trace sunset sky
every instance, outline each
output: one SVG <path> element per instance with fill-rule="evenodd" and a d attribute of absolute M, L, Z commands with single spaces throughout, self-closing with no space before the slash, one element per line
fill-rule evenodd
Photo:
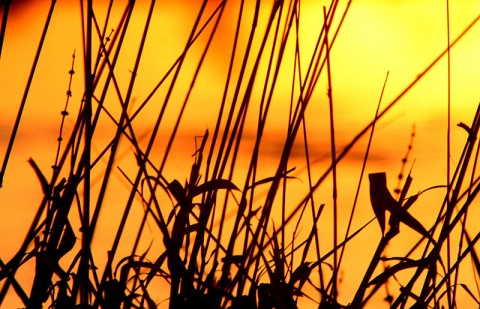
<path fill-rule="evenodd" d="M 430 0 L 353 0 L 331 51 L 331 67 L 337 150 L 341 149 L 373 119 L 387 73 L 388 78 L 380 109 L 394 101 L 447 47 L 447 2 Z M 0 234 L 2 238 L 0 256 L 4 262 L 10 259 L 19 247 L 42 196 L 40 185 L 27 161 L 31 156 L 49 178 L 55 154 L 62 111 L 65 105 L 73 53 L 75 53 L 75 71 L 65 130 L 71 130 L 82 98 L 83 86 L 83 50 L 79 1 L 58 0 L 29 94 L 17 137 L 0 192 Z M 407 168 L 412 168 L 413 183 L 410 192 L 417 192 L 433 186 L 445 185 L 447 177 L 448 62 L 446 53 L 377 124 L 366 173 L 386 171 L 390 190 L 395 188 L 402 161 L 409 145 L 411 133 L 415 127 L 415 137 Z M 167 161 L 165 177 L 186 179 L 192 163 L 191 155 L 195 152 L 195 136 L 203 135 L 206 129 L 213 131 L 226 77 L 237 19 L 239 1 L 227 1 L 227 6 L 190 98 L 173 152 L 179 161 Z M 48 12 L 50 1 L 13 1 L 10 13 L 0 60 L 0 158 L 2 162 Z M 132 111 L 143 102 L 175 61 L 183 49 L 201 5 L 199 0 L 183 1 L 158 1 L 132 96 Z M 465 130 L 456 126 L 460 122 L 470 125 L 480 100 L 480 25 L 475 24 L 452 49 L 450 54 L 451 164 L 457 163 L 467 136 Z M 264 148 L 265 172 L 275 172 L 275 165 L 268 166 L 283 148 L 283 136 L 288 118 L 294 43 L 288 42 L 283 60 L 285 64 L 278 79 L 268 126 L 265 133 L 268 138 Z M 327 79 L 323 72 L 316 86 L 307 119 L 310 130 L 311 152 L 318 175 L 329 165 L 329 155 Z M 330 6 L 328 1 L 302 0 L 299 39 L 303 75 L 306 70 L 323 23 L 323 6 Z M 150 1 L 138 1 L 127 34 L 126 45 L 115 70 L 124 95 L 130 78 Z M 338 195 L 341 201 L 350 205 L 353 199 L 368 137 L 364 137 L 346 158 L 344 168 L 339 171 L 342 180 Z M 454 41 L 480 14 L 480 1 L 459 0 L 449 2 L 450 43 Z M 211 30 L 209 25 L 192 48 L 172 97 L 173 102 L 182 102 Z M 140 114 L 137 124 L 138 135 L 148 135 L 166 91 L 162 87 L 153 98 L 159 104 Z M 367 183 L 364 179 L 358 227 L 374 216 L 368 201 Z M 252 48 L 258 49 L 268 16 L 270 1 L 261 1 L 265 7 Z M 113 131 L 108 118 L 98 136 L 97 152 Z M 94 1 L 99 24 L 103 25 L 107 1 Z M 427 208 L 439 204 L 442 196 L 428 193 L 421 200 Z M 167 110 L 166 130 L 171 130 L 179 112 L 179 107 Z M 292 164 L 297 163 L 295 176 L 301 178 L 306 175 L 300 150 Z M 114 6 L 110 28 L 114 31 L 125 0 Z M 335 31 L 347 5 L 347 1 L 340 1 L 332 26 Z M 245 22 L 237 56 L 242 58 L 250 24 Z M 121 110 L 113 94 L 109 94 L 108 106 L 114 114 Z M 251 19 L 255 1 L 246 1 L 245 20 Z M 251 139 L 257 123 L 253 119 L 249 124 L 244 139 Z M 212 13 L 221 1 L 208 1 L 206 17 Z M 255 84 L 253 102 L 261 97 L 262 83 Z M 344 284 L 346 299 L 350 297 L 347 271 Z M 328 203 L 332 193 L 327 188 L 326 192 L 319 195 Z M 260 72 L 266 72 L 267 62 L 262 59 Z M 371 226 L 372 233 L 378 233 L 378 226 Z M 9 307 L 18 305 L 12 297 Z M 413 209 L 420 215 L 426 210 Z M 125 182 L 119 184 L 125 192 Z M 158 150 L 167 142 L 161 141 Z M 242 163 L 249 158 L 238 158 Z"/>

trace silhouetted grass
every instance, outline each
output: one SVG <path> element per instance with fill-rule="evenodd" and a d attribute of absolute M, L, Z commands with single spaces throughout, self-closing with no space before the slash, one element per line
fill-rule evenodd
<path fill-rule="evenodd" d="M 7 262 L 0 259 L 1 303 L 12 293 L 28 308 L 225 308 L 286 309 L 297 308 L 299 299 L 308 299 L 313 308 L 362 308 L 385 288 L 385 306 L 425 308 L 457 307 L 457 289 L 462 288 L 479 305 L 478 287 L 466 285 L 461 279 L 460 268 L 473 261 L 473 271 L 480 275 L 480 264 L 475 248 L 480 234 L 471 235 L 467 229 L 468 211 L 475 203 L 480 186 L 476 171 L 480 110 L 475 114 L 471 125 L 459 124 L 466 132 L 465 148 L 447 185 L 434 188 L 446 194 L 432 226 L 426 226 L 408 210 L 426 190 L 412 195 L 409 191 L 413 176 L 400 177 L 395 196 L 391 194 L 383 172 L 369 172 L 369 203 L 375 216 L 355 228 L 353 223 L 365 173 L 376 124 L 449 50 L 471 27 L 477 19 L 390 103 L 381 108 L 385 80 L 376 112 L 369 123 L 341 151 L 336 138 L 334 87 L 330 59 L 335 41 L 351 3 L 340 12 L 336 1 L 324 9 L 323 26 L 312 38 L 317 44 L 310 55 L 302 51 L 299 33 L 301 16 L 300 2 L 255 3 L 253 13 L 246 3 L 203 2 L 180 54 L 142 101 L 136 105 L 140 69 L 150 42 L 156 5 L 153 0 L 145 13 L 143 32 L 132 34 L 139 42 L 130 41 L 133 14 L 139 14 L 133 0 L 124 4 L 122 15 L 112 15 L 111 10 L 122 5 L 110 2 L 100 19 L 92 0 L 82 5 L 83 52 L 74 51 L 65 107 L 61 113 L 57 150 L 53 148 L 52 177 L 33 160 L 28 160 L 42 187 L 43 197 L 23 242 L 15 255 Z M 218 38 L 227 9 L 237 14 L 231 48 L 223 50 L 230 58 L 223 85 L 211 84 L 212 89 L 223 89 L 217 104 L 202 103 L 215 117 L 215 125 L 201 130 L 202 136 L 191 136 L 196 149 L 188 161 L 174 152 L 181 128 L 203 127 L 205 122 L 183 117 L 192 104 L 199 110 L 192 97 L 199 87 L 212 46 Z M 340 205 L 337 197 L 338 169 L 349 152 L 366 134 L 370 135 L 361 168 L 359 179 L 344 236 L 340 227 Z M 290 68 L 289 109 L 282 127 L 275 123 L 276 137 L 283 142 L 279 152 L 267 159 L 264 150 L 270 139 L 269 127 L 285 67 Z M 341 297 L 341 273 L 350 271 L 341 264 L 349 254 L 372 256 L 350 300 Z M 318 176 L 314 171 L 310 128 L 323 121 L 328 124 L 329 132 L 324 138 L 331 163 Z M 8 164 L 32 80 L 43 47 L 40 43 L 2 166 L 0 184 L 9 177 Z M 349 246 L 374 220 L 379 223 L 378 243 L 374 252 L 352 252 Z M 309 109 L 321 77 L 327 80 L 328 114 L 318 116 L 317 123 L 311 123 Z M 419 240 L 412 248 L 399 247 L 401 256 L 388 256 L 386 249 L 402 230 L 412 230 Z M 84 87 L 78 112 L 71 111 L 72 81 L 83 68 Z M 116 67 L 133 50 L 131 74 L 126 82 Z M 320 201 L 317 194 L 327 180 L 332 182 L 331 200 Z M 33 275 L 31 282 L 18 278 L 17 270 L 31 268 Z M 323 228 L 326 209 L 332 209 L 331 228 Z M 403 176 L 413 141 L 399 168 Z M 301 147 L 302 167 L 292 153 Z M 71 130 L 65 130 L 66 119 L 73 117 Z M 174 176 L 167 169 L 169 164 L 178 167 Z M 121 195 L 120 184 L 128 187 L 128 195 Z M 300 168 L 307 169 L 306 178 L 296 171 Z M 106 232 L 101 224 L 116 224 Z M 180 172 L 185 166 L 191 167 L 186 175 Z M 177 114 L 173 119 L 170 115 L 176 107 Z M 53 0 L 49 19 L 55 5 Z"/>

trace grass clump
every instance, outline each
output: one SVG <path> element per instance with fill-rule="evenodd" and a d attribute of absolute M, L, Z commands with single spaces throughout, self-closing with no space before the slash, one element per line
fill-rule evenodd
<path fill-rule="evenodd" d="M 74 51 L 69 73 L 70 77 L 50 174 L 33 158 L 28 161 L 39 181 L 43 196 L 19 250 L 9 259 L 0 258 L 0 303 L 13 297 L 26 308 L 278 308 L 365 308 L 376 298 L 383 298 L 386 307 L 458 308 L 460 288 L 473 303 L 480 303 L 476 286 L 464 284 L 462 273 L 467 268 L 478 276 L 480 265 L 475 249 L 480 233 L 469 234 L 469 210 L 475 205 L 479 187 L 476 169 L 480 111 L 475 112 L 471 125 L 458 124 L 466 133 L 464 149 L 446 184 L 412 194 L 413 173 L 400 177 L 395 195 L 388 189 L 386 172 L 366 169 L 376 125 L 449 50 L 456 40 L 382 110 L 383 91 L 375 115 L 343 148 L 338 146 L 332 62 L 333 47 L 351 5 L 334 2 L 323 8 L 322 27 L 310 33 L 311 50 L 305 51 L 301 36 L 303 7 L 300 2 L 278 2 L 232 3 L 221 1 L 199 3 L 182 48 L 173 60 L 165 56 L 170 66 L 162 69 L 160 78 L 144 78 L 158 32 L 158 16 L 165 9 L 154 1 L 143 7 L 133 1 L 103 4 L 86 1 L 80 5 L 83 52 Z M 5 190 L 14 167 L 9 165 L 29 93 L 57 2 L 53 1 L 6 151 L 0 176 Z M 370 136 L 363 153 L 353 207 L 338 196 L 347 154 L 362 147 L 361 139 Z M 441 191 L 445 196 L 431 224 L 411 210 L 430 189 Z M 215 50 L 224 39 L 230 46 L 220 85 L 208 73 L 216 56 Z M 345 261 L 360 255 L 370 257 L 365 265 L 354 265 L 360 274 L 347 293 L 342 280 L 350 274 Z M 357 219 L 356 202 L 363 199 L 365 172 L 369 178 L 368 219 Z M 313 156 L 320 126 L 323 148 L 328 157 L 320 172 Z M 319 85 L 327 85 L 326 109 L 319 113 L 315 105 Z M 78 75 L 83 85 L 81 98 L 74 97 L 72 88 Z M 213 81 L 205 91 L 220 94 L 207 100 L 199 95 L 209 78 Z M 352 252 L 352 246 L 366 245 L 365 236 L 373 251 Z M 401 245 L 396 240 L 403 234 L 415 240 L 413 244 Z M 20 277 L 18 273 L 26 268 L 32 272 L 30 280 Z M 4 22 L 8 18 L 9 0 L 2 4 Z M 128 76 L 118 66 L 127 62 L 132 65 Z M 223 31 L 227 25 L 235 29 L 227 41 Z M 413 142 L 401 168 L 403 176 Z M 194 137 L 185 148 L 185 135 Z M 74 117 L 73 98 L 79 105 Z M 234 15 L 236 23 L 226 23 Z"/>

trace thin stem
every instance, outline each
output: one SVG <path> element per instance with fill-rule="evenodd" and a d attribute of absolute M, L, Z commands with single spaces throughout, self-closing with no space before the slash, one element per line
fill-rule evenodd
<path fill-rule="evenodd" d="M 3 0 L 0 4 L 0 9 L 3 5 L 3 13 L 0 31 L 0 60 L 1 58 L 1 57 L 6 30 L 9 11 L 9 10 L 12 0 Z"/>
<path fill-rule="evenodd" d="M 450 204 L 450 173 L 451 165 L 450 167 L 451 145 L 451 133 L 450 129 L 451 123 L 451 64 L 450 41 L 450 25 L 449 0 L 446 0 L 446 12 L 447 34 L 447 100 L 447 162 L 447 177 L 446 181 L 447 187 L 447 193 L 446 197 L 447 201 L 447 205 Z M 450 269 L 451 265 L 451 254 L 450 233 L 447 238 L 447 268 Z M 451 285 L 449 276 L 447 279 L 447 295 L 449 307 L 453 308 L 452 294 L 450 289 Z M 454 292 L 456 289 L 454 287 Z"/>
<path fill-rule="evenodd" d="M 83 306 L 87 305 L 89 301 L 89 289 L 90 283 L 89 279 L 90 243 L 91 232 L 90 229 L 90 207 L 91 171 L 90 167 L 91 159 L 91 143 L 93 135 L 92 118 L 92 108 L 93 86 L 94 78 L 92 74 L 92 32 L 93 10 L 93 0 L 87 0 L 87 12 L 85 45 L 85 49 L 84 53 L 85 57 L 84 71 L 85 77 L 85 96 L 84 111 L 83 115 L 85 123 L 85 136 L 84 140 L 85 144 L 84 156 L 83 157 L 85 170 L 84 171 L 84 185 L 83 208 L 82 233 L 82 249 L 79 269 L 80 277 L 80 301 Z"/>
<path fill-rule="evenodd" d="M 330 142 L 331 148 L 332 170 L 332 174 L 333 186 L 332 190 L 333 206 L 333 239 L 334 247 L 336 247 L 338 243 L 338 216 L 337 193 L 337 186 L 336 153 L 335 132 L 334 117 L 332 89 L 331 67 L 330 58 L 330 49 L 328 39 L 329 27 L 327 16 L 326 8 L 323 6 L 325 25 L 325 33 L 324 40 L 327 65 L 328 87 L 329 112 L 330 124 Z M 333 258 L 332 290 L 331 295 L 336 302 L 337 294 L 338 258 L 338 252 L 335 250 Z"/>
<path fill-rule="evenodd" d="M 3 162 L 0 172 L 0 189 L 3 185 L 3 181 L 11 152 L 13 148 L 14 143 L 20 124 L 21 119 L 26 103 L 29 92 L 34 76 L 41 53 L 46 37 L 55 6 L 57 0 L 52 0 L 45 24 L 36 53 L 30 72 L 27 82 L 25 91 L 24 91 L 15 122 L 12 131 L 7 148 Z"/>

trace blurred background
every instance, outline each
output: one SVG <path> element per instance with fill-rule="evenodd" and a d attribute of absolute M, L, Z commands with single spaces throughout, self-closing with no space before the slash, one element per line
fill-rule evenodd
<path fill-rule="evenodd" d="M 387 73 L 388 77 L 381 104 L 381 109 L 395 100 L 448 47 L 447 6 L 445 1 L 421 0 L 384 1 L 376 0 L 357 0 L 350 3 L 341 1 L 331 29 L 337 29 L 343 12 L 349 9 L 331 48 L 332 89 L 337 152 L 343 149 L 374 117 Z M 405 169 L 412 170 L 412 194 L 430 187 L 447 184 L 447 149 L 448 103 L 450 99 L 451 151 L 450 163 L 457 162 L 467 137 L 466 131 L 456 125 L 460 122 L 470 125 L 479 102 L 480 68 L 480 26 L 475 24 L 450 51 L 450 93 L 447 55 L 443 56 L 395 105 L 376 125 L 366 173 L 386 171 L 389 188 L 393 193 L 408 146 L 412 146 Z M 5 263 L 14 255 L 27 231 L 42 196 L 41 186 L 27 160 L 32 157 L 46 175 L 50 175 L 58 143 L 61 114 L 66 101 L 73 58 L 75 74 L 73 78 L 64 135 L 71 131 L 83 94 L 83 53 L 80 5 L 78 1 L 59 0 L 56 4 L 26 103 L 18 133 L 0 191 L 0 256 Z M 239 1 L 227 2 L 224 14 L 201 69 L 164 171 L 165 178 L 183 180 L 188 177 L 195 150 L 195 137 L 213 131 L 225 84 L 239 10 Z M 14 1 L 10 7 L 0 62 L 0 156 L 2 162 L 51 3 L 47 1 Z M 132 111 L 146 99 L 183 50 L 203 1 L 157 1 L 132 97 Z M 278 78 L 261 153 L 265 176 L 273 174 L 283 145 L 288 119 L 293 65 L 294 43 L 287 45 L 284 64 Z M 311 98 L 307 119 L 312 165 L 316 175 L 321 175 L 331 162 L 328 115 L 327 76 L 322 73 Z M 172 102 L 180 102 L 166 110 L 164 128 L 152 157 L 162 158 L 162 150 L 178 116 L 189 85 L 208 38 L 206 33 L 191 48 L 171 98 Z M 359 180 L 368 134 L 355 145 L 339 168 L 339 200 L 342 232 L 346 224 Z M 373 241 L 366 237 L 353 242 L 346 255 L 339 293 L 340 302 L 350 300 L 357 283 L 356 275 L 362 274 L 378 238 L 378 224 L 369 225 Z M 127 88 L 150 2 L 137 1 L 120 57 L 115 70 L 122 92 Z M 323 7 L 331 4 L 326 1 L 303 0 L 301 4 L 299 36 L 302 70 L 306 70 L 323 23 Z M 449 25 L 451 43 L 480 15 L 480 2 L 461 0 L 449 2 Z M 116 184 L 111 186 L 110 203 L 113 208 L 104 221 L 97 240 L 110 239 L 106 232 L 119 221 L 114 206 L 123 202 L 130 186 L 117 171 Z M 411 211 L 427 226 L 431 225 L 442 201 L 443 194 L 433 190 L 423 194 Z M 149 135 L 166 91 L 165 86 L 153 95 L 153 103 L 140 114 L 135 123 L 139 140 Z M 364 180 L 354 226 L 359 227 L 373 217 L 368 195 L 368 182 Z M 297 151 L 293 152 L 291 162 L 299 186 L 305 185 L 306 173 L 303 150 L 300 144 Z M 93 144 L 99 154 L 115 129 L 105 116 Z M 259 49 L 271 1 L 262 1 L 264 15 L 259 16 L 258 31 L 253 43 L 253 50 Z M 250 148 L 257 123 L 253 114 L 244 134 L 245 150 Z M 318 192 L 317 203 L 331 204 L 331 183 L 327 182 Z M 113 35 L 123 2 L 119 1 L 112 8 L 112 21 L 105 30 Z M 93 1 L 99 25 L 103 25 L 108 1 Z M 242 58 L 250 25 L 245 22 L 236 54 Z M 408 231 L 396 240 L 398 246 L 410 246 L 414 241 Z M 118 164 L 127 174 L 132 161 L 125 147 L 125 160 L 119 159 Z M 120 107 L 112 94 L 112 100 L 106 100 L 110 113 L 120 113 Z M 251 20 L 255 5 L 254 1 L 247 1 L 244 19 Z M 252 102 L 259 102 L 263 89 L 260 81 L 254 89 Z M 205 17 L 213 13 L 221 1 L 208 1 Z M 259 80 L 267 69 L 268 59 L 261 59 Z M 13 296 L 5 308 L 20 306 Z M 299 188 L 294 199 L 302 198 L 306 193 Z M 246 166 L 248 158 L 239 157 L 239 166 Z M 31 274 L 19 272 L 18 277 L 31 278 Z M 372 304 L 386 305 L 380 298 Z M 474 208 L 471 216 L 480 215 Z M 415 135 L 411 145 L 412 131 Z"/>

